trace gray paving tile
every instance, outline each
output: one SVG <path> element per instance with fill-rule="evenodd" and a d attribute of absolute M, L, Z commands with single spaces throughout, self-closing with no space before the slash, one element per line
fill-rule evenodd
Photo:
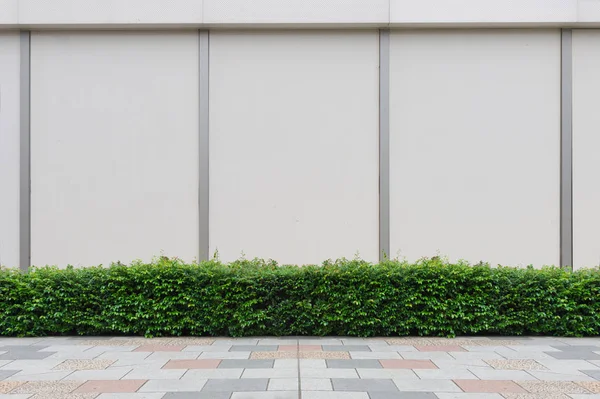
<path fill-rule="evenodd" d="M 336 391 L 365 392 L 398 392 L 398 388 L 391 379 L 360 379 L 334 378 L 332 380 L 333 390 Z"/>
<path fill-rule="evenodd" d="M 558 352 L 547 352 L 548 355 L 556 359 L 568 359 L 589 360 L 600 360 L 600 355 L 592 352 L 576 351 L 562 351 Z M 2 359 L 1 354 L 0 359 Z"/>
<path fill-rule="evenodd" d="M 231 352 L 243 352 L 264 351 L 277 351 L 278 347 L 277 345 L 232 345 L 230 349 L 228 350 Z"/>
<path fill-rule="evenodd" d="M 19 360 L 40 359 L 44 359 L 54 354 L 53 352 L 41 352 L 26 350 L 12 350 L 0 355 L 0 360 Z"/>
<path fill-rule="evenodd" d="M 581 370 L 581 372 L 595 379 L 600 381 L 600 370 Z M 1 370 L 0 372 L 1 374 Z"/>
<path fill-rule="evenodd" d="M 289 391 L 281 391 L 279 392 L 272 391 L 268 392 L 233 392 L 231 398 L 232 399 L 298 399 L 298 393 Z"/>
<path fill-rule="evenodd" d="M 369 394 L 370 399 L 439 399 L 434 393 L 428 392 L 374 392 L 370 391 Z"/>
<path fill-rule="evenodd" d="M 217 368 L 273 368 L 274 360 L 270 359 L 223 359 Z"/>
<path fill-rule="evenodd" d="M 22 370 L 0 370 L 0 381 L 1 381 L 15 374 Z"/>
<path fill-rule="evenodd" d="M 367 345 L 322 345 L 323 352 L 324 351 L 365 351 L 370 352 L 371 348 Z"/>
<path fill-rule="evenodd" d="M 382 368 L 381 364 L 378 360 L 370 359 L 327 359 L 326 362 L 328 368 L 346 369 L 365 368 Z"/>
<path fill-rule="evenodd" d="M 600 346 L 580 345 L 575 346 L 567 345 L 552 345 L 553 347 L 562 351 L 571 352 L 587 352 L 600 351 Z"/>
<path fill-rule="evenodd" d="M 49 347 L 49 345 L 4 345 L 0 347 L 1 350 L 10 352 L 11 351 L 17 351 L 15 352 L 25 351 L 36 352 L 40 350 L 45 349 Z"/>
<path fill-rule="evenodd" d="M 231 392 L 205 392 L 207 393 L 199 392 L 169 392 L 164 395 L 162 399 L 230 399 L 231 395 Z"/>
<path fill-rule="evenodd" d="M 369 399 L 368 393 L 364 392 L 345 392 L 339 391 L 335 392 L 331 391 L 330 392 L 324 391 L 302 391 L 302 399 Z"/>
<path fill-rule="evenodd" d="M 252 378 L 254 379 L 209 379 L 202 389 L 202 392 L 232 392 L 243 391 L 267 391 L 268 379 Z"/>

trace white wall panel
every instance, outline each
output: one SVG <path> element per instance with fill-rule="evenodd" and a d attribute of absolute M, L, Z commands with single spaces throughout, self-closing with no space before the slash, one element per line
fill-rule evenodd
<path fill-rule="evenodd" d="M 518 23 L 529 22 L 533 23 L 544 22 L 575 22 L 577 18 L 577 0 L 417 0 L 390 0 L 390 23 L 397 23 Z"/>
<path fill-rule="evenodd" d="M 559 251 L 560 32 L 556 31 L 479 31 L 409 31 L 393 33 L 391 41 L 391 163 L 391 256 L 401 255 L 411 260 L 440 253 L 451 258 L 514 265 L 558 264 Z"/>
<path fill-rule="evenodd" d="M 298 23 L 302 24 L 319 23 L 387 23 L 389 19 L 389 0 L 284 0 L 204 0 L 205 23 L 217 23 L 221 24 L 234 23 Z"/>
<path fill-rule="evenodd" d="M 202 13 L 202 1 L 194 0 L 19 0 L 19 23 L 26 24 L 129 24 L 133 26 L 141 24 L 201 23 L 203 18 Z"/>
<path fill-rule="evenodd" d="M 574 263 L 575 267 L 588 267 L 600 265 L 600 160 L 598 153 L 600 146 L 600 77 L 597 73 L 600 69 L 600 30 L 573 30 L 573 235 Z"/>
<path fill-rule="evenodd" d="M 20 49 L 18 32 L 0 33 L 0 265 L 18 267 L 19 245 L 19 147 L 19 113 Z"/>
<path fill-rule="evenodd" d="M 239 258 L 242 252 L 248 257 L 270 257 L 284 263 L 315 263 L 329 258 L 352 257 L 358 252 L 364 258 L 376 261 L 378 250 L 378 39 L 377 32 L 289 32 L 211 33 L 210 124 L 210 248 L 218 251 L 224 261 Z"/>
<path fill-rule="evenodd" d="M 190 260 L 198 254 L 198 33 L 104 33 L 35 33 L 32 37 L 32 264 L 89 265 L 118 261 L 127 262 L 137 258 L 147 260 L 163 251 L 168 255 Z"/>
<path fill-rule="evenodd" d="M 18 24 L 18 0 L 0 0 L 0 28 L 2 24 Z"/>

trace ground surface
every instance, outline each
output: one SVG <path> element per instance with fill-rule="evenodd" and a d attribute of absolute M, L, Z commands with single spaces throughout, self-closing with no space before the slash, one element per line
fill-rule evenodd
<path fill-rule="evenodd" d="M 467 338 L 445 339 L 407 338 L 313 338 L 212 339 L 192 338 L 79 338 L 0 338 L 0 399 L 47 399 L 70 398 L 125 399 L 398 399 L 449 399 L 553 398 L 600 399 L 600 338 Z"/>

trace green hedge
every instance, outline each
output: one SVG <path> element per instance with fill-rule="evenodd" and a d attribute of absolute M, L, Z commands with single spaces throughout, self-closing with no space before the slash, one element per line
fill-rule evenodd
<path fill-rule="evenodd" d="M 541 270 L 448 263 L 438 258 L 425 259 L 414 264 L 390 261 L 374 265 L 359 260 L 327 262 L 320 266 L 282 266 L 262 261 L 240 261 L 225 265 L 215 261 L 191 265 L 163 257 L 150 264 L 114 265 L 108 268 L 97 267 L 60 270 L 51 267 L 37 268 L 26 274 L 7 270 L 0 271 L 0 335 L 14 336 L 67 335 L 114 335 L 271 336 L 305 335 L 378 336 L 421 335 L 446 336 L 484 334 L 518 335 L 533 334 L 572 336 L 596 335 L 600 333 L 600 274 L 598 270 L 567 271 L 556 268 L 545 268 Z"/>

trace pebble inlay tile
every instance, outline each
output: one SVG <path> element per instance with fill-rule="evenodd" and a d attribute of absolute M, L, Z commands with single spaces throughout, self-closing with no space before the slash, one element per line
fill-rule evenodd
<path fill-rule="evenodd" d="M 570 397 L 565 394 L 559 393 L 504 393 L 503 396 L 507 399 L 570 399 Z"/>
<path fill-rule="evenodd" d="M 580 394 L 589 393 L 589 391 L 574 383 L 569 381 L 517 381 L 517 383 L 528 391 L 532 393 L 567 393 Z"/>
<path fill-rule="evenodd" d="M 576 383 L 589 391 L 593 393 L 600 393 L 600 382 L 590 381 L 578 381 L 580 382 L 576 382 Z"/>
<path fill-rule="evenodd" d="M 45 393 L 41 394 L 37 394 L 29 399 L 94 399 L 99 395 L 96 393 L 80 393 L 58 394 L 54 394 Z"/>
<path fill-rule="evenodd" d="M 528 359 L 520 359 L 516 360 L 483 360 L 488 364 L 496 369 L 503 370 L 547 370 L 547 368 L 542 365 L 534 360 Z"/>
<path fill-rule="evenodd" d="M 111 365 L 115 362 L 115 360 L 105 359 L 68 359 L 53 368 L 55 370 L 100 370 L 105 369 Z"/>
<path fill-rule="evenodd" d="M 53 393 L 57 394 L 58 393 L 64 394 L 65 393 L 69 393 L 73 391 L 83 384 L 83 381 L 30 381 L 10 392 L 13 393 L 42 393 L 46 394 Z"/>
<path fill-rule="evenodd" d="M 297 359 L 297 352 L 285 351 L 278 351 L 276 352 L 252 352 L 250 355 L 250 359 Z"/>
<path fill-rule="evenodd" d="M 0 381 L 0 394 L 3 394 L 8 393 L 14 389 L 26 383 L 23 381 Z"/>
<path fill-rule="evenodd" d="M 310 350 L 306 352 L 299 352 L 298 357 L 302 359 L 351 359 L 350 354 L 347 352 L 336 351 L 332 352 L 322 351 L 317 351 L 311 352 Z"/>

